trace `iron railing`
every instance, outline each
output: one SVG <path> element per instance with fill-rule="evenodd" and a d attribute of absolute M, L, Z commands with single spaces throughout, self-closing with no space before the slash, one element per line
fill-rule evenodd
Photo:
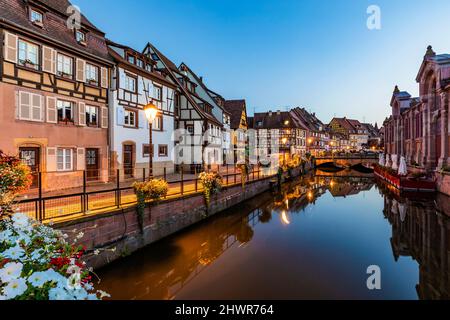
<path fill-rule="evenodd" d="M 14 211 L 25 213 L 42 222 L 46 222 L 55 221 L 81 217 L 88 214 L 112 210 L 126 206 L 135 204 L 137 201 L 132 184 L 133 181 L 141 181 L 147 179 L 144 168 L 143 172 L 139 179 L 129 179 L 125 184 L 123 178 L 123 172 L 117 170 L 114 176 L 109 176 L 109 180 L 104 188 L 95 188 L 88 182 L 86 170 L 82 172 L 83 179 L 82 186 L 75 189 L 66 191 L 62 194 L 51 195 L 51 192 L 46 194 L 43 188 L 43 175 L 47 174 L 44 172 L 37 172 L 37 192 L 32 196 L 22 197 L 14 205 Z M 202 192 L 203 190 L 201 183 L 196 175 L 190 175 L 186 178 L 182 171 L 177 179 L 167 179 L 166 173 L 160 177 L 166 180 L 169 186 L 168 192 L 165 198 L 172 198 Z M 232 186 L 242 183 L 241 176 L 241 172 L 234 166 L 221 166 L 211 171 L 219 171 L 223 179 L 223 186 Z M 275 176 L 277 174 L 273 170 L 257 167 L 252 168 L 245 181 L 250 182 Z"/>

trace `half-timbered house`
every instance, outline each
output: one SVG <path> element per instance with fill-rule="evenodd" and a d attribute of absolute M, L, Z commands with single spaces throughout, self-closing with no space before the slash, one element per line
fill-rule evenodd
<path fill-rule="evenodd" d="M 83 184 L 83 171 L 86 170 L 88 180 L 97 181 L 106 181 L 108 174 L 108 128 L 109 124 L 108 101 L 108 73 L 112 63 L 108 55 L 104 33 L 96 28 L 87 18 L 80 14 L 65 0 L 0 0 L 0 93 L 0 149 L 7 153 L 18 154 L 32 169 L 34 173 L 42 171 L 42 187 L 47 190 L 66 188 Z M 38 179 L 34 179 L 35 186 Z"/>

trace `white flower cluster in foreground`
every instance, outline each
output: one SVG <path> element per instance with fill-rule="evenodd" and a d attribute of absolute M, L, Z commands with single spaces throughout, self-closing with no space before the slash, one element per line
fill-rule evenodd
<path fill-rule="evenodd" d="M 23 300 L 96 300 L 110 296 L 104 292 L 99 290 L 95 291 L 91 279 L 90 273 L 81 259 L 85 249 L 78 245 L 66 243 L 67 235 L 39 223 L 22 214 L 17 213 L 10 218 L 0 219 L 0 300 L 8 300 L 12 299 Z"/>

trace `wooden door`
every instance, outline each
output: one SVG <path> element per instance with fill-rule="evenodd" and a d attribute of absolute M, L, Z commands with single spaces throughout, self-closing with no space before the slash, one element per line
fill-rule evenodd
<path fill-rule="evenodd" d="M 40 148 L 36 147 L 22 147 L 20 148 L 19 149 L 19 155 L 22 162 L 29 166 L 31 170 L 33 179 L 32 183 L 31 188 L 37 188 L 38 186 L 38 173 L 40 170 Z"/>
<path fill-rule="evenodd" d="M 124 145 L 123 158 L 124 174 L 127 176 L 132 176 L 133 174 L 133 145 Z"/>
<path fill-rule="evenodd" d="M 87 148 L 86 151 L 86 177 L 88 181 L 95 181 L 99 179 L 99 153 L 98 149 L 92 148 Z"/>

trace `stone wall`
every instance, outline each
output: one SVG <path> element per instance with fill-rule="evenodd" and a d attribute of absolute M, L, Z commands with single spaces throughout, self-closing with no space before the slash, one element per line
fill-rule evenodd
<path fill-rule="evenodd" d="M 85 233 L 83 237 L 76 242 L 86 246 L 87 250 L 86 261 L 88 265 L 97 268 L 105 265 L 119 258 L 127 255 L 145 246 L 183 229 L 208 217 L 238 204 L 270 189 L 272 180 L 277 179 L 271 177 L 248 183 L 244 189 L 240 186 L 225 187 L 220 193 L 212 197 L 210 207 L 206 210 L 203 195 L 199 194 L 190 195 L 175 199 L 161 201 L 157 204 L 146 206 L 142 231 L 139 225 L 135 206 L 89 217 L 85 217 L 72 221 L 57 224 L 53 226 L 63 231 L 69 235 L 68 241 L 72 241 L 80 232 Z M 94 249 L 99 249 L 99 255 L 94 254 Z M 298 170 L 294 170 L 294 176 L 299 174 Z"/>
<path fill-rule="evenodd" d="M 438 190 L 438 191 L 446 195 L 450 196 L 450 173 L 437 173 L 439 172 L 435 173 Z"/>

